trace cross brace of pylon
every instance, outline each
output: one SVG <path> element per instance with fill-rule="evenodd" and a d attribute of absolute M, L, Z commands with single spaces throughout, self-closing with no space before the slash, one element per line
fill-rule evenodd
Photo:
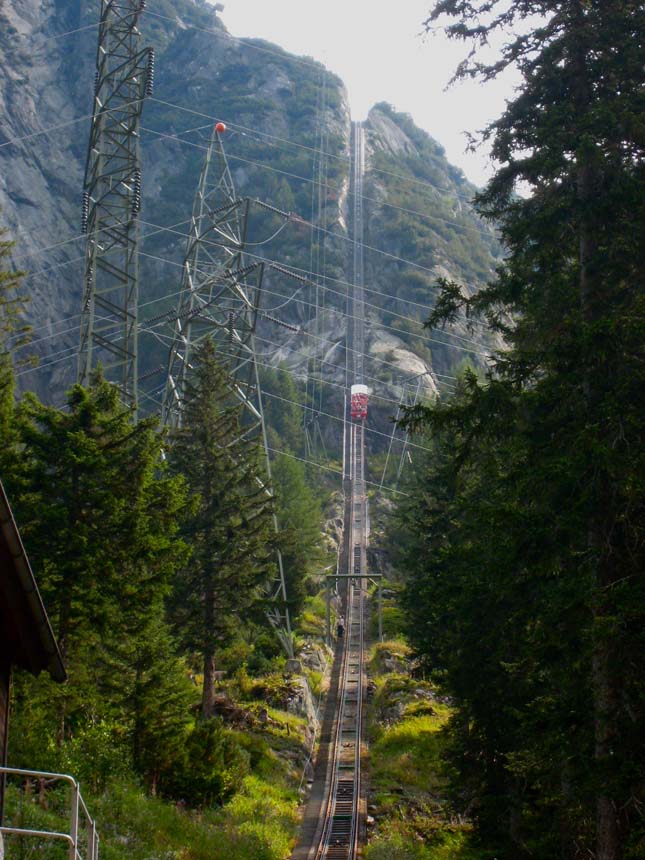
<path fill-rule="evenodd" d="M 87 237 L 85 260 L 78 379 L 81 384 L 88 385 L 97 366 L 101 364 L 106 379 L 117 386 L 124 404 L 135 410 L 137 397 L 138 215 L 141 201 L 141 176 L 139 146 L 139 124 L 144 98 L 153 91 L 154 55 L 151 48 L 140 48 L 139 16 L 145 5 L 145 0 L 101 0 L 95 80 L 93 113 L 84 180 L 81 228 Z"/>
<path fill-rule="evenodd" d="M 271 495 L 271 471 L 255 344 L 255 333 L 259 315 L 281 325 L 280 320 L 262 312 L 260 307 L 265 269 L 271 268 L 304 283 L 306 279 L 276 264 L 246 261 L 244 251 L 252 208 L 258 206 L 288 219 L 290 215 L 260 201 L 237 197 L 220 134 L 215 126 L 208 146 L 194 200 L 182 272 L 181 286 L 168 361 L 166 384 L 162 404 L 162 422 L 173 430 L 181 427 L 185 395 L 195 349 L 204 338 L 210 338 L 231 380 L 231 392 L 242 407 L 242 432 L 245 438 L 257 437 L 265 449 L 267 481 L 261 483 Z M 269 590 L 270 604 L 267 615 L 288 655 L 293 657 L 293 646 L 282 556 L 277 552 L 278 573 Z M 274 529 L 278 531 L 277 518 L 274 513 Z"/>

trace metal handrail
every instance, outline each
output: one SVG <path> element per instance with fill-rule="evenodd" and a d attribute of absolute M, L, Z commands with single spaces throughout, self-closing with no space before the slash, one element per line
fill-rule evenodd
<path fill-rule="evenodd" d="M 72 788 L 72 795 L 70 809 L 70 829 L 68 834 L 64 832 L 0 826 L 0 834 L 8 834 L 21 836 L 45 838 L 62 840 L 67 842 L 69 846 L 69 860 L 98 860 L 99 854 L 99 839 L 95 822 L 91 817 L 80 792 L 80 786 L 77 780 L 69 774 L 29 770 L 6 767 L 0 767 L 0 775 L 45 779 L 67 783 Z M 81 853 L 81 848 L 79 844 L 79 822 L 81 812 L 87 823 L 87 848 L 85 853 Z"/>

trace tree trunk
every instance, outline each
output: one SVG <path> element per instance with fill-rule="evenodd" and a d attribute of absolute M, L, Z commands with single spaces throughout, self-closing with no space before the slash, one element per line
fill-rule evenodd
<path fill-rule="evenodd" d="M 211 565 L 206 572 L 206 579 L 204 591 L 204 623 L 203 640 L 204 676 L 202 700 L 202 717 L 207 718 L 212 717 L 214 704 L 214 681 L 215 666 L 213 634 L 215 617 L 215 596 L 213 582 L 214 577 Z"/>
<path fill-rule="evenodd" d="M 204 675 L 202 701 L 202 717 L 207 718 L 212 716 L 214 705 L 214 684 L 215 662 L 213 651 L 204 654 Z"/>

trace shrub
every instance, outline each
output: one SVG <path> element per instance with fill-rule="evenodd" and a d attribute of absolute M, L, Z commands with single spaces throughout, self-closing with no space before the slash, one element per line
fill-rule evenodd
<path fill-rule="evenodd" d="M 250 771 L 250 761 L 248 753 L 238 744 L 232 734 L 226 730 L 219 719 L 199 720 L 187 737 L 182 756 L 164 782 L 168 787 L 167 793 L 176 798 L 180 798 L 191 806 L 204 806 L 222 803 L 240 788 L 244 779 Z"/>

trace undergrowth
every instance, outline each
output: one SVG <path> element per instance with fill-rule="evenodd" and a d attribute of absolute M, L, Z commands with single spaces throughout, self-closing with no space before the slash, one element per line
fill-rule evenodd
<path fill-rule="evenodd" d="M 410 669 L 411 651 L 402 638 L 378 644 L 373 648 L 370 661 L 372 693 L 369 711 L 370 765 L 370 837 L 364 860 L 484 860 L 472 844 L 470 826 L 452 815 L 447 798 L 449 773 L 442 757 L 445 743 L 443 730 L 451 717 L 451 706 L 431 683 L 413 678 Z"/>
<path fill-rule="evenodd" d="M 223 804 L 191 810 L 186 804 L 152 796 L 130 779 L 113 779 L 97 796 L 82 790 L 91 814 L 95 818 L 101 841 L 100 860 L 260 860 L 284 860 L 289 857 L 297 828 L 298 784 L 300 774 L 302 719 L 270 708 L 271 723 L 263 733 L 227 730 L 231 743 L 237 743 L 246 754 L 251 770 L 242 780 L 237 792 Z M 8 791 L 6 824 L 34 829 L 65 830 L 70 824 L 60 815 L 68 801 L 63 790 L 38 792 L 32 784 L 28 793 L 11 784 Z M 63 844 L 39 839 L 9 836 L 6 845 L 7 856 L 28 860 L 64 860 L 69 854 Z"/>

